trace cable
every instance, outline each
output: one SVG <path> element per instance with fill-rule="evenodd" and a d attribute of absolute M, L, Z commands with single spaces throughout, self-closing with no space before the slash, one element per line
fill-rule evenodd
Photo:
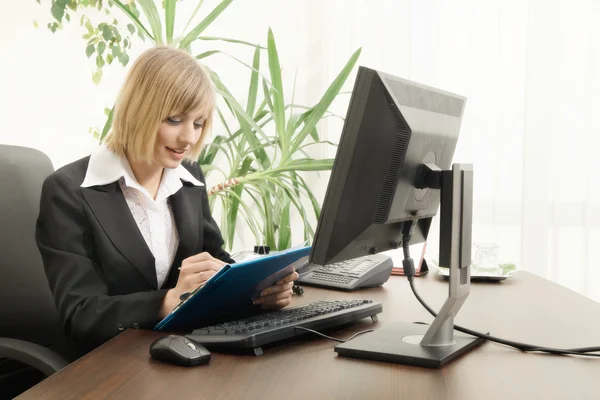
<path fill-rule="evenodd" d="M 454 325 L 454 329 L 464 333 L 518 349 L 522 351 L 533 352 L 544 352 L 554 354 L 577 355 L 585 356 L 600 357 L 600 354 L 588 354 L 591 352 L 596 352 L 600 351 L 600 347 L 594 347 L 570 349 L 558 349 L 522 343 L 503 339 L 487 334 L 482 333 L 456 325 Z M 417 292 L 414 283 L 414 279 L 408 279 L 413 293 L 417 299 L 430 314 L 436 317 L 437 315 L 424 301 Z"/>
<path fill-rule="evenodd" d="M 304 330 L 309 332 L 314 333 L 323 337 L 340 343 L 344 343 L 351 340 L 357 336 L 358 336 L 365 333 L 372 332 L 375 330 L 371 329 L 359 332 L 352 336 L 348 339 L 345 340 L 336 338 L 329 336 L 317 331 L 308 328 L 297 326 L 293 328 Z"/>
<path fill-rule="evenodd" d="M 351 340 L 358 336 L 363 334 L 366 333 L 372 332 L 375 330 L 373 329 L 367 329 L 369 330 L 362 331 L 355 334 L 348 339 L 347 338 L 346 342 Z"/>
<path fill-rule="evenodd" d="M 600 346 L 594 347 L 577 348 L 571 349 L 559 349 L 522 343 L 503 339 L 456 325 L 454 325 L 454 329 L 467 334 L 501 344 L 515 348 L 522 351 L 531 352 L 539 352 L 562 355 L 574 355 L 594 357 L 600 357 L 600 354 L 589 354 L 595 352 L 600 352 Z M 419 302 L 433 317 L 437 317 L 437 313 L 430 307 L 429 307 L 417 292 L 414 283 L 414 263 L 410 255 L 408 244 L 410 240 L 410 234 L 404 234 L 403 241 L 404 257 L 403 264 L 404 270 L 409 282 L 412 291 L 414 295 Z"/>

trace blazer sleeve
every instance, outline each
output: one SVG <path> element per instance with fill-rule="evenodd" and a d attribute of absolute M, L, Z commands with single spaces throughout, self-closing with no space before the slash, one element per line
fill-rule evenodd
<path fill-rule="evenodd" d="M 133 327 L 150 328 L 159 320 L 159 309 L 167 290 L 141 292 L 125 295 L 111 296 L 94 255 L 93 236 L 88 229 L 88 225 L 82 206 L 83 199 L 78 186 L 65 174 L 55 173 L 47 177 L 42 189 L 40 211 L 36 228 L 36 241 L 42 257 L 45 270 L 58 312 L 67 337 L 90 344 L 98 345 L 115 336 L 125 329 Z"/>
<path fill-rule="evenodd" d="M 208 198 L 208 190 L 202 191 L 202 199 L 201 197 L 203 217 L 202 215 L 203 235 L 203 245 L 204 251 L 208 252 L 214 257 L 228 263 L 235 263 L 228 252 L 223 249 L 224 241 L 220 230 L 211 213 Z M 197 163 L 194 163 L 195 167 L 194 175 L 207 187 L 205 177 L 200 167 Z"/>

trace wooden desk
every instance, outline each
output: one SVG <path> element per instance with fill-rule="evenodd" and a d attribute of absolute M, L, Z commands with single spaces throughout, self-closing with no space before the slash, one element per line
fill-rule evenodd
<path fill-rule="evenodd" d="M 149 344 L 162 334 L 147 331 L 129 330 L 24 393 L 19 399 L 107 399 L 120 398 L 143 399 L 299 399 L 462 399 L 599 399 L 600 393 L 597 383 L 600 376 L 600 359 L 530 354 L 487 342 L 439 370 L 339 357 L 333 350 L 335 342 L 313 337 L 265 348 L 264 356 L 214 354 L 209 365 L 191 368 L 179 367 L 160 363 L 148 357 Z M 578 347 L 600 345 L 600 304 L 546 280 L 525 272 L 520 272 L 500 284 L 472 284 L 472 293 L 457 318 L 457 323 L 502 337 L 535 344 L 559 347 Z M 393 320 L 416 321 L 432 321 L 413 297 L 404 277 L 393 276 L 383 287 L 351 293 L 305 288 L 305 296 L 295 297 L 295 304 L 324 299 L 369 298 L 383 302 L 384 310 L 376 327 Z M 431 274 L 416 280 L 418 291 L 437 310 L 446 297 L 448 283 Z M 368 318 L 364 323 L 331 334 L 343 338 L 371 326 Z"/>

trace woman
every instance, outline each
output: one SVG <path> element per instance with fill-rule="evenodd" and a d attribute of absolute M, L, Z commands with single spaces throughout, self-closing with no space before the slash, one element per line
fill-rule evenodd
<path fill-rule="evenodd" d="M 196 159 L 211 125 L 216 94 L 209 76 L 196 60 L 183 51 L 166 47 L 158 47 L 146 51 L 132 66 L 117 101 L 112 130 L 104 143 L 90 156 L 64 166 L 48 177 L 43 186 L 36 236 L 48 279 L 68 342 L 68 358 L 77 358 L 128 328 L 151 328 L 175 307 L 183 293 L 192 291 L 233 260 L 222 248 L 223 242 L 219 229 L 210 213 L 204 175 L 196 162 L 182 162 Z M 299 276 L 294 272 L 276 285 L 266 289 L 255 303 L 265 308 L 281 309 L 290 303 L 292 283 Z"/>

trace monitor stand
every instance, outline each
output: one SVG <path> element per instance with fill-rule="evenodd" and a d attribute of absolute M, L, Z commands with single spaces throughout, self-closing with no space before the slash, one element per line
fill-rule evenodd
<path fill-rule="evenodd" d="M 473 187 L 473 170 L 471 164 L 454 164 L 451 171 L 440 171 L 436 166 L 426 165 L 427 174 L 426 187 L 441 189 L 440 256 L 440 265 L 449 265 L 449 296 L 439 313 L 430 326 L 403 322 L 391 322 L 372 332 L 359 336 L 351 341 L 336 346 L 334 350 L 341 356 L 353 357 L 429 367 L 438 368 L 481 343 L 483 339 L 460 333 L 454 330 L 454 318 L 470 293 L 471 242 Z"/>

